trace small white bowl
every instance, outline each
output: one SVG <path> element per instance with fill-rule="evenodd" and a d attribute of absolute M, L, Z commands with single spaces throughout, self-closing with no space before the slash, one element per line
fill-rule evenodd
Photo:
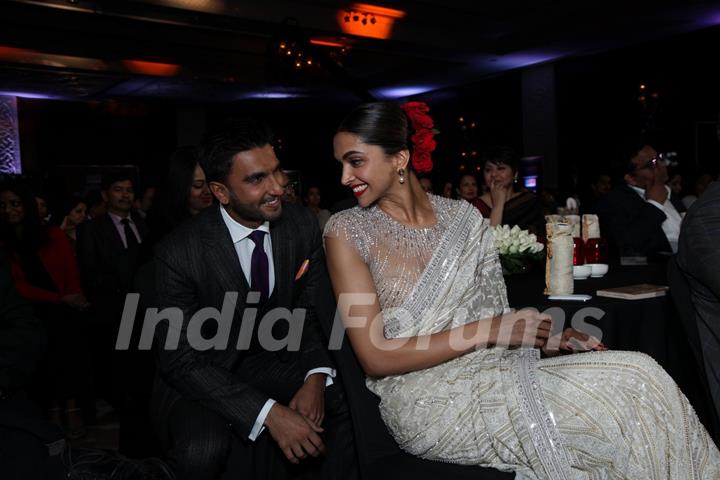
<path fill-rule="evenodd" d="M 577 280 L 587 279 L 592 273 L 592 268 L 588 265 L 574 265 L 573 268 L 573 278 Z"/>
<path fill-rule="evenodd" d="M 587 264 L 584 266 L 589 266 L 591 269 L 591 276 L 596 278 L 604 276 L 608 272 L 609 268 L 608 264 L 603 264 L 598 263 L 594 264 Z"/>

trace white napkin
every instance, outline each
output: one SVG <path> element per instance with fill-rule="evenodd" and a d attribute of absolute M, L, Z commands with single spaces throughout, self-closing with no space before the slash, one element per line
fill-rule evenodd
<path fill-rule="evenodd" d="M 547 295 L 557 295 L 572 294 L 574 290 L 573 269 L 573 250 L 572 225 L 565 223 L 546 223 L 547 245 L 546 270 L 546 287 L 544 293 Z"/>
<path fill-rule="evenodd" d="M 600 229 L 599 220 L 597 215 L 586 214 L 582 216 L 582 235 L 584 242 L 591 238 L 600 238 Z"/>

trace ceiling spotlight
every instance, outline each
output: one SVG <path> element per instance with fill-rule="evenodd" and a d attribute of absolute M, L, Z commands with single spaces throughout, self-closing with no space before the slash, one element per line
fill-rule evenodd
<path fill-rule="evenodd" d="M 355 22 L 359 21 L 359 15 L 355 14 L 353 17 L 353 21 L 355 21 Z"/>
<path fill-rule="evenodd" d="M 285 42 L 281 42 L 279 46 L 281 50 L 282 49 L 285 49 L 287 46 Z"/>
<path fill-rule="evenodd" d="M 350 22 L 350 16 L 348 13 L 346 16 L 345 14 L 344 20 L 346 23 Z"/>
<path fill-rule="evenodd" d="M 363 18 L 361 22 L 363 25 L 367 25 L 367 18 Z"/>
<path fill-rule="evenodd" d="M 299 61 L 295 63 L 296 68 L 301 68 L 302 65 L 301 62 L 299 62 Z"/>
<path fill-rule="evenodd" d="M 310 59 L 306 59 L 308 60 L 306 61 L 307 65 L 312 65 L 312 59 L 308 58 Z"/>
<path fill-rule="evenodd" d="M 372 16 L 370 20 L 370 23 L 374 25 L 376 22 L 376 20 L 374 16 Z"/>

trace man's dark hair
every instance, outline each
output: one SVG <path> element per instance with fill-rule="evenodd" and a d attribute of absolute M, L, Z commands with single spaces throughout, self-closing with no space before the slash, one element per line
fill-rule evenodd
<path fill-rule="evenodd" d="M 201 165 L 205 173 L 208 182 L 214 181 L 224 183 L 227 179 L 232 166 L 233 157 L 238 153 L 274 144 L 274 133 L 268 124 L 260 120 L 249 118 L 242 118 L 227 122 L 223 129 L 208 137 L 202 148 L 201 159 Z"/>
<path fill-rule="evenodd" d="M 110 188 L 112 184 L 123 181 L 129 181 L 133 183 L 133 186 L 135 186 L 135 180 L 134 176 L 131 172 L 127 171 L 120 171 L 118 172 L 114 172 L 104 175 L 101 184 L 101 190 L 106 191 Z"/>
<path fill-rule="evenodd" d="M 615 148 L 612 161 L 612 176 L 616 180 L 620 180 L 627 174 L 635 171 L 635 166 L 631 161 L 646 145 L 650 145 L 649 141 L 645 138 L 641 136 L 629 136 L 620 140 Z"/>

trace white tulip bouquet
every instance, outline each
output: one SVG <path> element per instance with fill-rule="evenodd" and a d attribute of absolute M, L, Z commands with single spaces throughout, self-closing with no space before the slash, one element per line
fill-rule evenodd
<path fill-rule="evenodd" d="M 538 261 L 544 258 L 544 245 L 537 241 L 536 235 L 530 233 L 526 230 L 521 229 L 516 225 L 512 227 L 505 225 L 498 225 L 491 228 L 494 236 L 495 244 L 499 254 L 504 273 L 509 274 L 519 273 L 525 271 L 533 261 Z"/>

